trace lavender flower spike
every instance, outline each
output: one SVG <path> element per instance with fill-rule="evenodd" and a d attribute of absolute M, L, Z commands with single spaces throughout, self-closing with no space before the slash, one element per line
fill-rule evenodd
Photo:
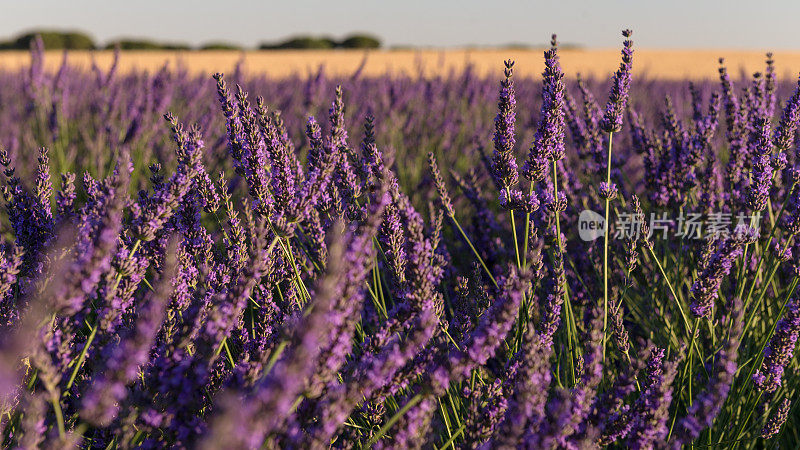
<path fill-rule="evenodd" d="M 88 386 L 82 402 L 82 417 L 95 424 L 106 425 L 116 417 L 120 403 L 127 393 L 126 385 L 135 379 L 138 373 L 138 368 L 148 361 L 150 350 L 162 323 L 165 313 L 164 308 L 170 294 L 175 264 L 177 246 L 173 244 L 169 248 L 167 255 L 168 259 L 161 277 L 161 281 L 157 286 L 158 291 L 147 296 L 134 330 L 119 344 L 103 350 L 104 357 L 108 359 L 104 369 L 98 371 L 98 375 Z"/>
<path fill-rule="evenodd" d="M 800 331 L 800 306 L 795 298 L 787 304 L 785 316 L 778 323 L 775 332 L 764 351 L 764 356 L 761 366 L 753 375 L 753 381 L 757 389 L 766 393 L 775 392 L 782 384 L 782 380 L 785 369 L 791 361 Z"/>
<path fill-rule="evenodd" d="M 501 86 L 498 103 L 498 113 L 495 119 L 495 131 L 493 139 L 495 150 L 492 157 L 492 174 L 501 190 L 509 189 L 518 183 L 517 163 L 513 152 L 515 143 L 515 135 L 516 103 L 513 78 L 512 80 L 514 61 L 508 59 L 505 63 L 505 79 L 501 82 Z"/>
<path fill-rule="evenodd" d="M 770 189 L 772 187 L 773 169 L 770 159 L 772 152 L 772 143 L 770 140 L 770 126 L 768 118 L 757 118 L 756 129 L 756 154 L 753 159 L 751 177 L 751 183 L 747 191 L 747 206 L 754 211 L 762 211 L 766 208 L 769 197 Z"/>
<path fill-rule="evenodd" d="M 560 67 L 557 46 L 556 35 L 552 35 L 551 48 L 545 52 L 545 68 L 543 75 L 541 116 L 535 136 L 533 145 L 523 168 L 523 174 L 530 180 L 542 179 L 545 170 L 546 160 L 557 161 L 564 158 L 565 104 L 563 79 L 564 75 Z"/>
<path fill-rule="evenodd" d="M 800 78 L 791 98 L 786 102 L 779 125 L 775 130 L 773 142 L 774 146 L 780 151 L 787 151 L 794 142 L 794 138 L 800 119 Z"/>
<path fill-rule="evenodd" d="M 449 217 L 454 217 L 455 213 L 454 208 L 443 179 L 435 157 L 433 153 L 428 153 L 429 165 L 434 181 L 434 183 L 440 197 L 441 203 Z"/>
<path fill-rule="evenodd" d="M 737 236 L 732 236 L 719 245 L 716 252 L 709 252 L 707 256 L 700 261 L 701 271 L 691 289 L 692 302 L 690 306 L 691 312 L 697 317 L 707 317 L 711 312 L 714 301 L 717 297 L 722 280 L 731 270 L 734 260 L 742 254 L 742 247 L 744 240 Z"/>
<path fill-rule="evenodd" d="M 622 128 L 622 117 L 624 113 L 630 88 L 633 50 L 633 41 L 629 39 L 632 34 L 632 30 L 623 30 L 622 35 L 627 39 L 623 42 L 622 57 L 622 61 L 619 68 L 615 74 L 612 84 L 611 93 L 607 104 L 605 113 L 601 122 L 600 126 L 602 130 L 609 133 L 614 132 L 619 132 Z"/>
<path fill-rule="evenodd" d="M 781 403 L 762 429 L 761 433 L 761 437 L 765 439 L 770 439 L 779 433 L 787 418 L 791 405 L 790 399 L 786 398 Z"/>

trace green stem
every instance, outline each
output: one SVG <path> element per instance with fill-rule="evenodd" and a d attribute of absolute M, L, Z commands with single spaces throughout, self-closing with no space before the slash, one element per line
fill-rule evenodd
<path fill-rule="evenodd" d="M 524 237 L 523 256 L 523 265 L 526 269 L 528 263 L 527 259 L 529 244 L 530 220 L 531 213 L 526 211 Z M 529 186 L 529 198 L 533 191 L 533 183 L 531 182 Z"/>
<path fill-rule="evenodd" d="M 465 425 L 463 425 L 454 433 L 453 433 L 452 437 L 441 446 L 438 450 L 444 450 L 453 445 L 455 439 L 459 437 L 465 429 Z"/>
<path fill-rule="evenodd" d="M 264 375 L 268 374 L 277 362 L 281 355 L 285 349 L 289 342 L 285 340 L 279 343 L 277 347 L 272 354 L 271 354 L 267 364 L 264 369 Z"/>
<path fill-rule="evenodd" d="M 560 218 L 560 214 L 557 210 L 555 213 L 556 231 L 556 241 L 558 245 L 559 250 L 563 255 L 563 246 L 561 238 Z M 558 203 L 558 180 L 557 161 L 553 160 L 553 176 L 554 198 L 557 205 Z"/>
<path fill-rule="evenodd" d="M 495 287 L 499 289 L 499 286 L 492 274 L 466 234 L 455 217 L 453 216 L 449 216 L 470 248 L 489 277 Z"/>
<path fill-rule="evenodd" d="M 684 311 L 680 300 L 677 295 L 658 258 L 655 254 L 652 248 L 648 245 L 645 245 L 649 251 L 651 256 L 656 263 L 662 276 L 664 279 L 674 299 L 679 311 L 685 327 L 685 331 L 689 334 L 690 328 L 689 321 Z M 705 361 L 696 341 L 693 341 L 693 347 L 697 353 L 701 361 Z M 690 340 L 693 336 L 689 336 Z"/>
<path fill-rule="evenodd" d="M 755 272 L 757 274 L 759 273 L 764 261 L 764 256 L 769 249 L 777 229 L 777 225 L 785 209 L 787 202 L 785 199 L 781 207 L 781 208 L 775 218 L 766 243 L 764 249 L 759 258 Z M 752 295 L 757 281 L 754 279 L 749 289 L 747 297 L 744 298 L 743 303 L 746 308 L 748 301 Z M 786 196 L 787 200 L 797 185 L 793 183 Z"/>
<path fill-rule="evenodd" d="M 774 277 L 781 263 L 777 262 L 773 266 L 768 277 L 765 281 L 765 286 L 755 303 L 742 331 L 741 337 L 745 335 L 753 321 L 756 314 L 764 298 L 769 287 L 768 286 Z M 788 248 L 789 243 L 791 240 L 791 236 L 787 241 L 782 252 Z"/>
<path fill-rule="evenodd" d="M 511 225 L 514 243 L 516 259 L 517 267 L 520 268 L 522 267 L 520 256 L 519 244 L 518 243 L 516 227 L 514 211 L 515 210 L 511 209 L 510 214 Z"/>
<path fill-rule="evenodd" d="M 688 376 L 691 381 L 691 370 L 693 359 L 693 353 L 691 352 L 691 348 L 694 343 L 699 324 L 699 319 L 695 321 L 694 330 L 692 334 L 690 346 L 689 345 L 690 350 L 681 378 L 680 389 L 676 397 L 675 408 L 671 422 L 667 438 L 667 443 L 670 440 L 674 427 L 678 413 L 679 403 L 680 397 L 683 392 L 683 388 L 688 374 Z M 689 403 L 691 403 L 691 395 L 690 393 Z"/>
<path fill-rule="evenodd" d="M 603 360 L 605 360 L 607 327 L 608 319 L 608 258 L 609 236 L 609 208 L 610 200 L 606 197 L 605 202 L 604 237 L 603 266 L 603 355 Z M 610 187 L 611 157 L 613 137 L 613 132 L 609 132 L 609 141 L 607 157 L 607 171 L 606 184 Z"/>
<path fill-rule="evenodd" d="M 92 328 L 89 336 L 81 352 L 73 370 L 66 386 L 65 392 L 69 390 L 72 386 L 79 371 L 86 357 L 89 348 L 93 342 L 96 336 L 99 324 L 95 323 Z"/>
<path fill-rule="evenodd" d="M 90 333 L 70 376 L 69 380 L 66 386 L 65 392 L 71 388 L 80 369 L 85 360 L 89 348 L 96 337 L 99 324 L 99 322 L 96 317 Z M 141 244 L 141 239 L 137 239 L 134 244 L 129 253 L 126 262 L 130 260 Z M 122 273 L 118 273 L 113 286 L 111 290 L 112 292 L 116 290 L 122 278 Z"/>
<path fill-rule="evenodd" d="M 63 440 L 66 435 L 62 409 L 60 404 L 60 400 L 55 396 L 52 400 L 52 404 L 54 409 L 59 435 L 59 437 Z"/>
<path fill-rule="evenodd" d="M 370 439 L 366 445 L 366 448 L 370 448 L 381 439 L 392 426 L 407 412 L 415 405 L 420 402 L 423 398 L 422 394 L 416 394 L 382 426 L 376 434 Z"/>
<path fill-rule="evenodd" d="M 752 405 L 746 417 L 742 422 L 740 427 L 733 441 L 738 441 L 742 434 L 749 420 L 756 408 L 763 394 L 763 390 L 758 396 Z"/>
<path fill-rule="evenodd" d="M 568 342 L 575 343 L 568 346 L 571 354 L 570 363 L 573 384 L 575 380 L 575 358 L 577 351 L 577 332 L 575 326 L 574 314 L 572 310 L 566 281 L 566 277 L 562 280 L 558 280 L 564 290 L 564 296 L 565 312 L 567 321 L 567 325 Z M 560 212 L 556 209 L 555 214 L 556 236 L 557 249 L 561 257 L 563 267 L 565 255 L 564 249 L 561 237 L 560 218 Z M 558 179 L 557 160 L 552 161 L 553 178 L 554 200 L 558 204 Z"/>

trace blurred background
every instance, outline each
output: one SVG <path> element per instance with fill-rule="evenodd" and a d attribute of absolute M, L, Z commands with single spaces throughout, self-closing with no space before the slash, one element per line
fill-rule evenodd
<path fill-rule="evenodd" d="M 562 48 L 562 64 L 567 75 L 608 76 L 616 67 L 620 28 L 633 28 L 637 49 L 637 73 L 665 79 L 716 78 L 717 59 L 724 56 L 733 74 L 752 72 L 762 66 L 765 51 L 775 51 L 778 77 L 794 77 L 800 67 L 800 49 L 794 21 L 800 14 L 800 2 L 693 1 L 639 2 L 629 0 L 538 2 L 510 0 L 499 6 L 476 0 L 383 2 L 348 0 L 329 2 L 303 0 L 288 2 L 229 1 L 224 4 L 208 0 L 119 2 L 42 0 L 4 4 L 0 23 L 0 65 L 8 68 L 28 64 L 30 43 L 36 34 L 41 34 L 47 51 L 71 50 L 72 64 L 89 68 L 92 58 L 99 67 L 111 66 L 113 48 L 122 49 L 118 66 L 122 72 L 136 68 L 153 71 L 170 62 L 198 74 L 232 70 L 237 63 L 244 62 L 244 70 L 276 77 L 313 73 L 323 64 L 330 75 L 346 75 L 359 67 L 364 74 L 402 73 L 431 75 L 444 74 L 470 66 L 480 74 L 497 74 L 504 58 L 514 58 L 520 71 L 540 71 L 541 49 L 548 44 L 551 33 L 558 33 Z M 60 64 L 60 58 L 47 58 L 45 65 L 52 70 Z"/>

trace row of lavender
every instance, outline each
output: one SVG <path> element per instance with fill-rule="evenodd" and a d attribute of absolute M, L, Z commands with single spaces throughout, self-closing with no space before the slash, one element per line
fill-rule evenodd
<path fill-rule="evenodd" d="M 33 45 L 31 67 L 21 71 L 3 71 L 0 65 L 0 143 L 8 152 L 22 178 L 34 175 L 38 148 L 48 147 L 56 187 L 61 187 L 57 174 L 68 171 L 79 174 L 86 171 L 98 178 L 109 175 L 121 150 L 130 153 L 137 167 L 145 167 L 156 160 L 170 170 L 176 165 L 168 128 L 161 126 L 161 116 L 169 110 L 185 123 L 198 124 L 203 131 L 207 149 L 203 159 L 211 172 L 232 169 L 226 150 L 225 124 L 215 98 L 215 81 L 208 75 L 193 75 L 184 67 L 164 67 L 156 73 L 119 73 L 115 63 L 106 71 L 94 66 L 91 71 L 70 65 L 70 54 L 60 56 L 47 53 L 47 57 L 61 59 L 60 68 L 52 74 L 44 70 L 44 49 Z M 253 94 L 263 97 L 270 108 L 279 112 L 292 141 L 303 156 L 309 150 L 303 134 L 308 116 L 325 117 L 336 85 L 342 85 L 348 109 L 347 132 L 357 137 L 368 115 L 376 116 L 375 132 L 383 153 L 402 156 L 395 170 L 403 185 L 412 188 L 428 180 L 424 168 L 428 152 L 433 152 L 442 163 L 462 173 L 480 163 L 481 150 L 491 150 L 492 121 L 497 97 L 497 78 L 482 79 L 469 69 L 438 78 L 391 76 L 372 78 L 362 76 L 357 67 L 349 77 L 329 77 L 322 66 L 313 74 L 278 80 L 249 75 L 244 63 L 225 76 L 231 85 L 240 84 Z M 679 118 L 692 115 L 692 98 L 685 83 L 635 77 L 630 102 L 648 126 L 659 123 L 665 97 L 670 97 Z M 525 106 L 517 111 L 515 148 L 518 155 L 526 152 L 537 128 L 541 97 L 541 79 L 534 73 L 523 73 L 515 78 L 515 90 Z M 582 84 L 593 95 L 601 99 L 607 90 L 607 80 L 587 79 Z M 582 109 L 582 89 L 576 81 L 565 86 L 577 109 Z M 794 88 L 792 81 L 773 82 L 777 98 L 788 98 Z M 695 88 L 705 99 L 718 89 L 718 83 L 697 81 Z M 617 154 L 628 156 L 631 150 L 628 133 L 617 136 Z M 149 187 L 143 170 L 133 174 L 134 190 Z M 757 84 L 768 82 L 764 76 L 756 82 L 743 84 L 742 97 Z M 328 122 L 321 120 L 322 131 L 330 133 Z M 725 144 L 718 133 L 716 145 Z"/>
<path fill-rule="evenodd" d="M 595 100 L 608 83 L 564 80 L 554 36 L 541 80 L 515 79 L 510 60 L 499 86 L 466 73 L 439 79 L 377 78 L 265 80 L 234 73 L 231 78 L 266 96 L 253 99 L 218 75 L 211 81 L 166 68 L 157 74 L 80 73 L 66 64 L 55 75 L 42 72 L 40 49 L 34 48 L 30 72 L 0 74 L 0 160 L 6 209 L 0 278 L 0 429 L 4 446 L 272 448 L 383 447 L 489 448 L 678 447 L 689 444 L 751 447 L 797 441 L 798 423 L 792 413 L 799 384 L 792 356 L 800 328 L 800 308 L 793 294 L 799 278 L 800 193 L 795 140 L 800 110 L 800 89 L 776 81 L 773 61 L 738 90 L 722 67 L 721 87 L 632 81 L 633 44 L 626 30 L 621 62 L 604 109 Z M 686 233 L 686 217 L 739 217 L 713 233 Z M 600 240 L 582 240 L 581 210 L 600 212 Z M 326 121 L 317 122 L 326 92 L 335 93 Z M 612 234 L 611 222 L 631 218 L 628 233 Z"/>

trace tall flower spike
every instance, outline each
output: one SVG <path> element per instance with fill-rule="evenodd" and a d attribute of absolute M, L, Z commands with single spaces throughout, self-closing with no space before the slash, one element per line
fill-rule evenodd
<path fill-rule="evenodd" d="M 306 134 L 309 146 L 308 151 L 308 164 L 309 168 L 319 167 L 323 158 L 324 158 L 322 154 L 324 151 L 323 145 L 324 145 L 322 136 L 321 127 L 313 116 L 309 116 L 307 120 L 306 130 Z"/>
<path fill-rule="evenodd" d="M 785 398 L 781 403 L 762 429 L 761 433 L 761 437 L 765 439 L 770 439 L 779 433 L 787 418 L 791 406 L 791 402 L 789 398 Z"/>
<path fill-rule="evenodd" d="M 774 110 L 776 105 L 776 96 L 775 92 L 776 84 L 776 78 L 773 54 L 772 52 L 766 53 L 765 86 L 765 103 L 766 115 L 771 118 L 774 114 Z"/>
<path fill-rule="evenodd" d="M 147 363 L 151 348 L 164 318 L 164 309 L 172 288 L 172 279 L 174 274 L 177 245 L 170 245 L 167 254 L 168 260 L 162 273 L 160 283 L 156 285 L 157 291 L 148 293 L 144 299 L 135 328 L 118 344 L 112 344 L 102 352 L 107 360 L 89 385 L 81 402 L 82 409 L 81 416 L 95 424 L 106 425 L 116 417 L 119 404 L 127 394 L 126 385 L 135 379 L 139 372 L 139 367 Z"/>
<path fill-rule="evenodd" d="M 47 147 L 41 147 L 38 162 L 35 193 L 38 204 L 40 220 L 46 222 L 42 225 L 52 234 L 53 222 L 53 216 L 50 202 L 53 192 L 53 188 L 50 173 L 50 169 L 48 151 Z"/>
<path fill-rule="evenodd" d="M 662 442 L 666 438 L 668 430 L 669 409 L 672 399 L 672 382 L 676 373 L 677 363 L 664 360 L 665 353 L 663 349 L 654 349 L 646 368 L 646 376 L 643 381 L 642 392 L 634 407 L 632 425 L 628 438 L 628 444 L 634 449 L 651 448 L 658 442 Z"/>
<path fill-rule="evenodd" d="M 631 76 L 633 49 L 633 41 L 629 39 L 632 34 L 632 30 L 623 30 L 622 35 L 627 39 L 623 42 L 622 57 L 622 61 L 619 68 L 615 74 L 613 80 L 609 100 L 607 104 L 605 113 L 601 122 L 601 129 L 606 132 L 619 132 L 622 128 L 622 117 L 627 103 L 631 80 Z"/>
<path fill-rule="evenodd" d="M 787 101 L 785 106 L 778 126 L 775 131 L 774 136 L 773 143 L 778 151 L 785 151 L 789 149 L 794 142 L 795 136 L 800 118 L 800 79 L 798 79 L 797 85 L 792 95 Z"/>
<path fill-rule="evenodd" d="M 500 425 L 494 444 L 501 448 L 512 448 L 519 443 L 528 424 L 537 425 L 542 420 L 552 376 L 548 363 L 552 350 L 552 344 L 549 337 L 543 337 L 537 334 L 533 327 L 529 327 L 524 339 L 521 354 L 521 361 L 513 394 L 509 400 L 508 411 L 504 420 Z"/>
<path fill-rule="evenodd" d="M 757 389 L 766 393 L 774 393 L 782 384 L 784 371 L 791 361 L 800 332 L 800 308 L 796 299 L 787 304 L 785 316 L 778 323 L 775 332 L 764 351 L 764 356 L 761 366 L 753 375 L 753 381 Z"/>
<path fill-rule="evenodd" d="M 691 288 L 691 296 L 692 302 L 690 306 L 691 312 L 697 317 L 707 317 L 711 312 L 714 301 L 717 297 L 719 289 L 723 279 L 730 271 L 734 262 L 742 253 L 742 247 L 745 241 L 738 236 L 731 236 L 718 245 L 716 251 L 703 256 L 699 264 L 703 268 Z"/>
<path fill-rule="evenodd" d="M 773 176 L 773 168 L 771 164 L 772 144 L 770 137 L 770 128 L 769 119 L 760 116 L 756 121 L 755 144 L 755 153 L 753 157 L 751 176 L 751 183 L 748 188 L 747 193 L 747 206 L 754 211 L 762 211 L 766 209 Z"/>
<path fill-rule="evenodd" d="M 466 400 L 467 405 L 464 420 L 465 424 L 464 439 L 464 447 L 474 449 L 487 440 L 495 431 L 507 408 L 508 402 L 503 393 L 503 380 L 499 378 L 490 384 L 478 385 L 473 389 L 468 387 L 463 389 L 462 395 Z"/>
<path fill-rule="evenodd" d="M 548 149 L 546 152 L 552 161 L 557 161 L 564 158 L 565 103 L 563 78 L 564 74 L 561 69 L 557 49 L 557 38 L 554 33 L 551 38 L 551 48 L 545 52 L 545 69 L 543 73 L 542 109 L 543 119 L 539 124 L 538 137 L 542 145 Z"/>
<path fill-rule="evenodd" d="M 552 35 L 551 48 L 544 53 L 545 63 L 545 69 L 543 75 L 541 116 L 531 149 L 523 169 L 523 173 L 527 179 L 534 181 L 543 178 L 547 160 L 556 161 L 564 159 L 565 109 L 564 88 L 563 79 L 564 75 L 560 67 L 557 46 L 556 35 Z"/>
<path fill-rule="evenodd" d="M 429 165 L 434 181 L 435 186 L 439 195 L 442 205 L 449 216 L 453 218 L 455 214 L 453 205 L 449 195 L 437 163 L 436 158 L 433 153 L 428 153 Z"/>
<path fill-rule="evenodd" d="M 365 120 L 364 129 L 364 137 L 362 141 L 361 152 L 362 164 L 361 171 L 365 181 L 371 189 L 376 188 L 375 184 L 382 178 L 385 170 L 383 155 L 376 145 L 375 136 L 375 118 L 370 114 Z"/>
<path fill-rule="evenodd" d="M 405 243 L 406 243 L 404 232 L 396 204 L 389 204 L 386 209 L 384 221 L 381 226 L 380 240 L 385 246 L 384 252 L 393 274 L 396 280 L 402 284 L 406 281 L 405 275 L 406 259 Z"/>
<path fill-rule="evenodd" d="M 501 82 L 501 86 L 498 103 L 498 113 L 495 119 L 495 130 L 493 139 L 495 150 L 492 157 L 492 174 L 501 190 L 507 189 L 515 185 L 518 181 L 518 174 L 516 158 L 514 154 L 515 138 L 516 103 L 513 78 L 512 80 L 514 60 L 506 60 L 504 69 L 505 79 Z"/>
<path fill-rule="evenodd" d="M 15 246 L 0 252 L 0 329 L 5 330 L 5 326 L 11 326 L 17 322 L 22 312 L 16 303 L 13 295 L 10 295 L 15 284 L 17 283 L 23 256 L 23 249 L 19 246 Z"/>
<path fill-rule="evenodd" d="M 73 216 L 74 212 L 74 205 L 76 197 L 77 197 L 75 189 L 75 173 L 67 172 L 61 175 L 61 190 L 56 195 L 56 209 L 59 222 L 63 222 Z"/>
<path fill-rule="evenodd" d="M 144 210 L 142 216 L 134 228 L 136 235 L 143 241 L 152 241 L 168 220 L 174 215 L 184 198 L 193 187 L 194 179 L 198 174 L 202 156 L 203 142 L 198 135 L 194 133 L 187 135 L 179 125 L 174 117 L 169 114 L 164 117 L 172 124 L 175 131 L 175 138 L 178 144 L 177 154 L 179 158 L 179 164 L 175 172 L 163 186 L 161 190 L 155 192 L 149 200 L 149 208 Z"/>

